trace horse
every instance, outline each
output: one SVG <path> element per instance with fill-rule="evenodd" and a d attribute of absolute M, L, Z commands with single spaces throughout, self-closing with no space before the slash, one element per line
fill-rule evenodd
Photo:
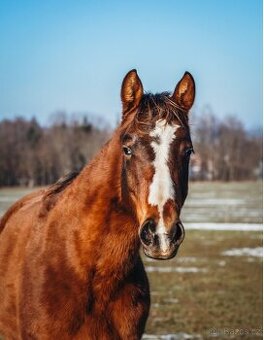
<path fill-rule="evenodd" d="M 50 186 L 28 195 L 16 202 L 0 220 L 0 334 L 6 339 L 35 339 L 48 340 L 55 339 L 128 340 L 141 339 L 150 309 L 150 292 L 148 279 L 140 255 L 140 245 L 148 257 L 165 260 L 175 256 L 184 238 L 185 232 L 179 216 L 188 191 L 188 168 L 190 156 L 193 150 L 188 121 L 188 113 L 193 104 L 195 95 L 195 84 L 191 73 L 185 72 L 172 94 L 165 92 L 157 94 L 145 93 L 136 70 L 130 70 L 124 78 L 121 87 L 122 119 L 112 136 L 95 157 L 79 174 L 71 174 Z"/>

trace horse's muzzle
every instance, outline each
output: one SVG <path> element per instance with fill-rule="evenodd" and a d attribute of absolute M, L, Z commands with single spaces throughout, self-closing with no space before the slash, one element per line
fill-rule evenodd
<path fill-rule="evenodd" d="M 167 229 L 158 227 L 153 219 L 147 219 L 143 224 L 140 229 L 140 239 L 143 246 L 144 253 L 149 257 L 156 259 L 169 259 L 174 257 L 177 253 L 178 249 L 184 238 L 185 234 L 184 228 L 181 222 L 177 221 L 168 231 Z"/>

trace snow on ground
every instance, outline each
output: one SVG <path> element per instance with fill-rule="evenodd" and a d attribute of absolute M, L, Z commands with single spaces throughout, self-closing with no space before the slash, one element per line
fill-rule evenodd
<path fill-rule="evenodd" d="M 175 272 L 184 273 L 194 273 L 203 272 L 207 272 L 207 269 L 203 268 L 191 267 L 167 267 L 149 266 L 145 266 L 145 270 L 148 272 L 152 272 L 167 273 Z"/>
<path fill-rule="evenodd" d="M 186 223 L 184 225 L 187 231 L 188 230 L 217 230 L 236 231 L 262 231 L 263 229 L 263 224 L 259 224 L 237 223 Z"/>
<path fill-rule="evenodd" d="M 247 201 L 246 199 L 236 198 L 209 198 L 207 197 L 203 198 L 199 198 L 195 197 L 197 198 L 189 198 L 188 200 L 188 204 L 192 206 L 207 206 L 205 207 L 212 206 L 218 206 L 216 205 L 224 206 L 228 205 L 229 206 L 231 205 L 236 206 L 247 203 Z"/>
<path fill-rule="evenodd" d="M 246 248 L 235 248 L 222 252 L 222 255 L 227 256 L 244 256 L 259 257 L 263 257 L 263 248 L 261 247 L 252 248 L 248 248 L 244 247 Z"/>
<path fill-rule="evenodd" d="M 142 340 L 179 340 L 196 339 L 201 339 L 203 338 L 199 335 L 193 335 L 181 332 L 180 333 L 174 334 L 156 335 L 144 334 L 142 338 Z"/>

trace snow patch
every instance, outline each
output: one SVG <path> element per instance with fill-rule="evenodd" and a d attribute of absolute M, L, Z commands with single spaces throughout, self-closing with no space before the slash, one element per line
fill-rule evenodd
<path fill-rule="evenodd" d="M 207 269 L 203 268 L 191 267 L 166 267 L 150 266 L 146 266 L 145 268 L 147 272 L 151 272 L 166 273 L 178 272 L 179 273 L 194 273 L 203 272 L 207 272 Z"/>
<path fill-rule="evenodd" d="M 218 230 L 237 231 L 262 231 L 263 229 L 263 224 L 258 224 L 238 223 L 188 223 L 184 224 L 187 230 Z"/>
<path fill-rule="evenodd" d="M 227 256 L 242 256 L 259 257 L 263 257 L 263 249 L 262 247 L 250 248 L 244 247 L 246 248 L 235 248 L 222 252 L 222 255 Z"/>
<path fill-rule="evenodd" d="M 157 335 L 145 334 L 143 335 L 142 340 L 179 340 L 196 339 L 202 339 L 202 336 L 197 334 L 194 335 L 182 332 L 174 334 Z"/>

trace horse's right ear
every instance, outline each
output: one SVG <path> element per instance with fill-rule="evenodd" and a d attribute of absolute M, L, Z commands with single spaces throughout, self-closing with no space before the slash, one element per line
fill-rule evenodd
<path fill-rule="evenodd" d="M 143 93 L 143 86 L 141 81 L 137 74 L 137 71 L 134 69 L 127 73 L 123 80 L 121 90 L 121 97 L 123 108 L 123 115 L 125 115 L 127 111 L 128 111 L 137 106 L 139 103 L 142 97 Z"/>
<path fill-rule="evenodd" d="M 189 72 L 185 72 L 185 73 L 182 78 L 177 85 L 173 94 L 171 97 L 172 100 L 183 109 L 187 111 L 189 111 L 193 104 L 195 97 L 195 84 L 194 80 L 192 76 Z"/>

